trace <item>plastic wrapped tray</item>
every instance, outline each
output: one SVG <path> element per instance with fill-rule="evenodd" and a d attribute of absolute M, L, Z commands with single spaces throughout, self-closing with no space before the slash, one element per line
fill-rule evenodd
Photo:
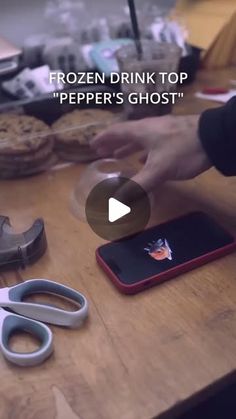
<path fill-rule="evenodd" d="M 117 111 L 115 107 L 105 109 L 97 106 L 91 107 L 86 106 L 60 105 L 59 101 L 50 94 L 33 100 L 11 101 L 0 105 L 0 178 L 4 179 L 24 177 L 45 171 L 61 161 L 84 163 L 93 161 L 98 158 L 90 148 L 89 143 L 92 138 L 104 129 L 110 124 L 119 121 L 122 117 Z M 98 86 L 93 86 L 93 92 L 107 92 L 110 88 Z M 88 88 L 78 90 L 87 92 Z"/>

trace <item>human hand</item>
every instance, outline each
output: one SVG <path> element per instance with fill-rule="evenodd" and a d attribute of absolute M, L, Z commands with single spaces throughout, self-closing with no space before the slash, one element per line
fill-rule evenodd
<path fill-rule="evenodd" d="M 187 180 L 195 177 L 207 170 L 212 166 L 201 144 L 198 133 L 199 116 L 168 116 L 149 118 L 137 121 L 131 121 L 117 124 L 109 128 L 94 139 L 91 144 L 99 156 L 104 157 L 113 155 L 116 158 L 124 158 L 140 150 L 144 150 L 147 155 L 146 163 L 140 172 L 132 179 L 136 182 L 148 192 L 155 188 L 161 183 L 170 180 Z"/>

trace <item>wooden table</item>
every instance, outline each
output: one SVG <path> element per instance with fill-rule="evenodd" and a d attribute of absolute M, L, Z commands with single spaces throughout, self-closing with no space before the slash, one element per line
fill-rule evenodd
<path fill-rule="evenodd" d="M 11 218 L 17 231 L 23 231 L 38 215 L 45 219 L 48 241 L 48 252 L 39 262 L 24 271 L 1 274 L 1 286 L 10 285 L 29 278 L 51 278 L 78 289 L 88 297 L 90 304 L 90 316 L 83 328 L 73 331 L 52 327 L 55 339 L 55 353 L 49 360 L 39 367 L 26 369 L 9 366 L 1 356 L 0 419 L 7 419 L 147 419 L 155 416 L 171 418 L 203 398 L 234 377 L 236 361 L 236 253 L 135 296 L 124 296 L 118 293 L 96 264 L 94 255 L 95 249 L 103 242 L 85 225 L 72 216 L 69 206 L 71 191 L 84 167 L 73 167 L 18 181 L 0 182 L 0 212 Z M 236 179 L 224 177 L 212 170 L 193 181 L 167 185 L 160 190 L 156 204 L 155 222 L 160 222 L 195 209 L 207 211 L 236 233 Z M 199 111 L 214 104 L 194 99 L 192 93 L 193 89 L 213 82 L 210 73 L 200 73 L 196 85 L 186 89 L 186 99 L 175 108 L 178 113 Z M 218 85 L 234 75 L 226 72 L 215 75 Z M 19 344 L 23 349 L 31 348 L 33 342 L 21 340 Z"/>

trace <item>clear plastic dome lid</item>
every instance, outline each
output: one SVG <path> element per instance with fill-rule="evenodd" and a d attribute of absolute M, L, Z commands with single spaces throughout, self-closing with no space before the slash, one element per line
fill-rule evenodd
<path fill-rule="evenodd" d="M 138 170 L 135 164 L 125 161 L 108 158 L 110 159 L 105 159 L 94 162 L 87 167 L 82 173 L 79 180 L 76 185 L 72 194 L 71 201 L 71 208 L 72 212 L 78 219 L 82 221 L 86 221 L 86 217 L 85 213 L 86 203 L 88 197 L 93 188 L 101 182 L 108 179 L 121 177 L 129 179 L 133 177 L 137 172 Z"/>

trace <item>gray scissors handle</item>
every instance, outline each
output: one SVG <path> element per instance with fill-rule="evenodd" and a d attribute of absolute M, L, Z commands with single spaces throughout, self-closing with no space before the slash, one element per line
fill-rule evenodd
<path fill-rule="evenodd" d="M 73 328 L 80 326 L 88 315 L 88 303 L 86 298 L 80 293 L 71 288 L 65 286 L 55 282 L 44 279 L 33 279 L 12 287 L 0 290 L 0 306 L 9 308 L 20 315 L 44 322 L 61 326 L 65 326 Z M 73 301 L 79 308 L 75 311 L 68 311 L 50 305 L 25 302 L 22 300 L 27 296 L 37 294 L 37 293 L 52 294 Z"/>
<path fill-rule="evenodd" d="M 0 309 L 0 348 L 3 354 L 8 361 L 17 365 L 22 366 L 34 366 L 40 364 L 50 356 L 53 350 L 53 340 L 52 333 L 49 328 L 45 325 L 36 321 L 25 318 L 8 312 L 3 309 Z M 22 353 L 16 352 L 11 350 L 9 346 L 9 340 L 11 336 L 18 332 L 28 332 L 39 340 L 41 344 L 38 350 L 28 353 Z"/>

